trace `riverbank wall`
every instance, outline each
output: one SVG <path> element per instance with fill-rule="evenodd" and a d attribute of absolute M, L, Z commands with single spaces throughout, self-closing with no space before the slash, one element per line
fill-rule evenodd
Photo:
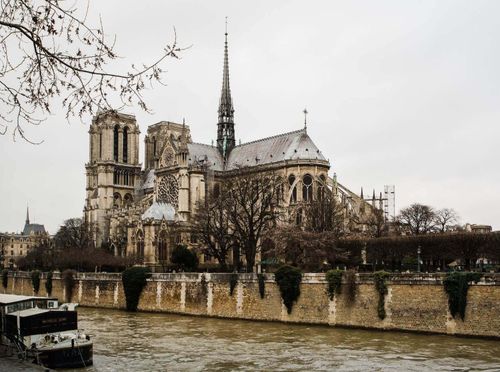
<path fill-rule="evenodd" d="M 265 321 L 275 321 L 387 330 L 395 330 L 496 338 L 500 339 L 500 274 L 487 274 L 477 283 L 469 287 L 465 317 L 463 321 L 458 315 L 454 318 L 450 315 L 447 295 L 443 286 L 444 274 L 394 274 L 386 281 L 388 292 L 385 296 L 385 318 L 380 320 L 378 311 L 379 293 L 375 287 L 372 274 L 356 274 L 355 297 L 348 294 L 348 283 L 343 283 L 341 293 L 330 300 L 327 291 L 327 284 L 324 274 L 304 274 L 300 288 L 301 294 L 289 315 L 282 302 L 280 293 L 272 274 L 265 274 L 265 289 L 263 299 L 260 294 L 258 277 L 254 274 L 238 274 L 238 279 L 231 295 L 230 290 L 231 274 L 189 273 L 172 274 L 153 274 L 140 296 L 138 311 L 160 312 Z M 78 302 L 81 306 L 125 309 L 125 298 L 120 274 L 94 273 L 79 273 L 75 279 L 71 301 Z M 30 274 L 22 272 L 13 272 L 9 276 L 7 289 L 0 287 L 5 293 L 34 295 Z M 68 295 L 66 286 L 59 273 L 54 273 L 52 296 L 64 302 Z M 45 274 L 41 276 L 39 295 L 45 296 Z"/>

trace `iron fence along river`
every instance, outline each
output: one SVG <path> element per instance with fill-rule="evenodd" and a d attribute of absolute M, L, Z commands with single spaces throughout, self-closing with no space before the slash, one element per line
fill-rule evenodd
<path fill-rule="evenodd" d="M 245 371 L 420 371 L 500 371 L 500 341 L 463 338 L 440 335 L 424 335 L 407 333 L 344 329 L 322 326 L 313 326 L 207 318 L 154 313 L 130 313 L 116 310 L 79 308 L 79 326 L 94 337 L 94 366 L 84 369 L 85 372 L 96 371 L 214 371 L 238 370 Z"/>

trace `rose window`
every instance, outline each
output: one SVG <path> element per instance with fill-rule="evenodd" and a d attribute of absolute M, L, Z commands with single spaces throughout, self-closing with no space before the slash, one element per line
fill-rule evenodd
<path fill-rule="evenodd" d="M 157 201 L 159 202 L 168 203 L 172 205 L 177 209 L 178 203 L 178 183 L 176 178 L 172 175 L 168 175 L 161 178 L 158 188 L 158 194 Z"/>

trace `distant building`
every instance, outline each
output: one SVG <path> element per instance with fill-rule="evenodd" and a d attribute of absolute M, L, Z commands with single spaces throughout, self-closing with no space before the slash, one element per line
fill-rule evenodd
<path fill-rule="evenodd" d="M 30 223 L 29 214 L 29 210 L 27 209 L 26 221 L 23 229 L 21 233 L 0 233 L 0 246 L 1 250 L 0 265 L 6 268 L 15 268 L 17 260 L 26 256 L 31 249 L 40 244 L 50 239 L 50 238 L 44 226 L 40 224 Z"/>
<path fill-rule="evenodd" d="M 479 233 L 488 233 L 492 232 L 492 226 L 488 225 L 471 224 L 467 223 L 465 226 L 465 230 L 466 232 Z"/>

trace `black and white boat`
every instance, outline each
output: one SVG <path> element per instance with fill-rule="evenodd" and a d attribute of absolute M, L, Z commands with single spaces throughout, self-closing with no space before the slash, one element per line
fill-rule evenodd
<path fill-rule="evenodd" d="M 65 304 L 58 306 L 57 298 L 0 294 L 0 317 L 1 343 L 8 346 L 22 358 L 30 359 L 34 362 L 49 368 L 73 368 L 90 366 L 93 362 L 92 342 L 88 336 L 78 330 L 76 304 Z"/>

